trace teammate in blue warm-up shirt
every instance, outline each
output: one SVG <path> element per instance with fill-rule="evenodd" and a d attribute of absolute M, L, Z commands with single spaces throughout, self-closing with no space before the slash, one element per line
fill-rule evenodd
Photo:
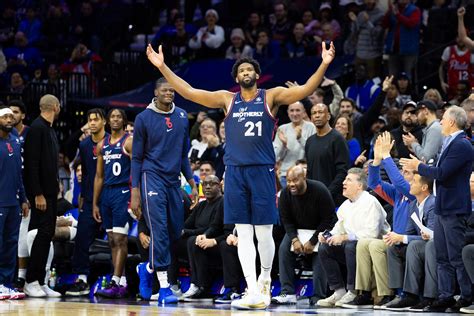
<path fill-rule="evenodd" d="M 112 253 L 117 254 L 112 258 L 114 269 L 112 279 L 106 288 L 97 291 L 97 295 L 109 298 L 123 298 L 126 294 L 126 288 L 120 283 L 127 255 L 127 240 L 129 229 L 132 223 L 132 219 L 128 213 L 128 206 L 130 198 L 130 188 L 129 186 L 130 178 L 132 143 L 132 137 L 125 130 L 127 119 L 125 112 L 119 109 L 112 109 L 107 116 L 107 121 L 111 129 L 111 135 L 105 137 L 103 141 L 98 144 L 97 167 L 94 186 L 93 207 L 93 216 L 96 221 L 102 224 L 107 233 L 109 243 Z"/>
<path fill-rule="evenodd" d="M 28 216 L 22 218 L 20 228 L 18 248 L 18 277 L 15 284 L 16 288 L 23 288 L 26 278 L 26 274 L 29 255 L 27 241 L 27 236 L 30 219 L 30 212 L 28 212 Z M 11 100 L 8 104 L 9 108 L 12 110 L 14 119 L 14 128 L 11 133 L 19 138 L 21 147 L 22 161 L 23 163 L 24 149 L 24 143 L 30 129 L 30 127 L 24 124 L 23 121 L 26 116 L 26 108 L 24 104 L 21 100 Z"/>
<path fill-rule="evenodd" d="M 289 88 L 279 87 L 267 90 L 257 89 L 257 82 L 261 74 L 260 64 L 251 58 L 240 58 L 234 65 L 232 71 L 233 80 L 240 86 L 240 92 L 234 93 L 222 90 L 213 92 L 193 88 L 165 65 L 161 45 L 157 54 L 149 44 L 147 51 L 148 59 L 158 68 L 174 89 L 185 98 L 210 108 L 222 108 L 226 113 L 225 123 L 226 135 L 226 152 L 224 158 L 226 169 L 225 175 L 224 216 L 224 224 L 235 224 L 239 239 L 238 254 L 249 292 L 242 299 L 232 302 L 232 307 L 243 309 L 265 309 L 270 303 L 270 275 L 275 249 L 272 233 L 273 224 L 277 223 L 275 157 L 272 143 L 276 124 L 276 115 L 280 105 L 294 103 L 314 92 L 322 80 L 325 72 L 335 55 L 335 49 L 332 42 L 329 49 L 323 42 L 322 53 L 322 63 L 318 69 L 305 84 Z M 254 235 L 256 235 L 261 265 L 261 273 L 257 281 L 255 264 L 256 258 L 256 251 L 254 243 Z"/>
<path fill-rule="evenodd" d="M 189 148 L 189 137 L 187 113 L 173 103 L 175 91 L 168 82 L 162 78 L 156 82 L 155 97 L 148 107 L 136 117 L 133 138 L 132 173 L 132 198 L 131 209 L 139 218 L 141 205 L 143 215 L 150 230 L 149 264 L 143 263 L 137 267 L 140 278 L 140 294 L 145 299 L 149 299 L 151 295 L 151 284 L 152 272 L 156 270 L 160 286 L 160 291 L 158 297 L 158 304 L 171 304 L 177 302 L 177 298 L 173 293 L 168 282 L 167 269 L 170 263 L 170 243 L 181 236 L 184 224 L 184 212 L 183 201 L 180 189 L 180 173 L 182 173 L 191 186 L 194 199 L 194 206 L 198 201 L 198 193 L 187 155 Z"/>
<path fill-rule="evenodd" d="M 8 108 L 4 106 L 0 106 L 0 211 L 0 249 L 2 249 L 0 256 L 0 300 L 5 299 L 14 299 L 23 298 L 25 295 L 16 291 L 9 287 L 13 280 L 16 264 L 19 229 L 22 216 L 20 205 L 25 217 L 29 210 L 26 200 L 22 177 L 22 171 L 21 148 L 19 139 L 11 133 L 14 121 L 13 116 L 13 112 Z"/>

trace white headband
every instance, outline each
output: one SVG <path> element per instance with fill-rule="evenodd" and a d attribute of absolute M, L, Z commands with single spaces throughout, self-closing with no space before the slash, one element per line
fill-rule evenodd
<path fill-rule="evenodd" d="M 9 114 L 13 115 L 13 113 L 11 109 L 9 108 L 2 108 L 4 109 L 0 109 L 0 117 L 5 115 Z"/>

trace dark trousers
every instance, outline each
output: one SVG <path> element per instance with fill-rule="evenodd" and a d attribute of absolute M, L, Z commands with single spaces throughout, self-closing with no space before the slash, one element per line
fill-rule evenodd
<path fill-rule="evenodd" d="M 29 258 L 26 278 L 26 282 L 31 283 L 38 280 L 41 285 L 44 284 L 46 264 L 50 248 L 50 244 L 54 235 L 55 231 L 57 212 L 57 196 L 45 196 L 46 202 L 46 211 L 41 211 L 35 208 L 35 198 L 30 196 L 28 198 L 31 203 L 31 217 L 28 231 L 37 229 L 38 231 L 31 248 L 30 259 Z"/>
<path fill-rule="evenodd" d="M 347 290 L 355 290 L 356 260 L 356 251 L 357 241 L 348 241 L 339 246 L 331 246 L 328 244 L 321 244 L 318 251 L 323 268 L 326 274 L 330 289 L 335 290 L 341 288 L 347 288 Z M 347 286 L 345 285 L 341 269 L 341 265 L 345 267 L 347 272 Z"/>
<path fill-rule="evenodd" d="M 207 249 L 203 249 L 196 245 L 195 242 L 188 241 L 189 259 L 192 264 L 191 270 L 192 276 L 192 280 L 195 280 L 195 284 L 206 289 L 210 289 L 212 285 L 213 277 L 215 273 L 216 268 L 222 265 L 222 262 L 218 245 Z"/>
<path fill-rule="evenodd" d="M 89 248 L 93 242 L 98 231 L 99 225 L 94 219 L 92 215 L 92 207 L 91 203 L 85 202 L 82 210 L 79 214 L 77 228 L 77 233 L 75 239 L 75 244 L 72 265 L 73 273 L 78 274 L 83 274 L 88 275 L 90 270 L 89 255 Z"/>
<path fill-rule="evenodd" d="M 454 296 L 456 279 L 457 279 L 461 293 L 461 297 L 467 300 L 471 300 L 471 281 L 468 275 L 462 259 L 462 249 L 465 243 L 465 234 L 467 226 L 467 215 L 451 215 L 447 216 L 437 215 L 434 230 L 434 241 L 436 252 L 436 258 L 438 266 L 438 290 L 440 299 L 450 298 Z"/>
<path fill-rule="evenodd" d="M 474 284 L 474 244 L 470 244 L 463 247 L 462 254 L 463 262 L 469 276 L 472 284 Z"/>
<path fill-rule="evenodd" d="M 149 262 L 152 268 L 156 271 L 167 271 L 171 261 L 171 255 L 170 250 L 174 241 L 180 238 L 184 224 L 184 211 L 183 198 L 180 187 L 170 186 L 163 182 L 159 176 L 152 172 L 143 172 L 141 182 L 142 214 L 150 231 L 150 237 Z"/>
<path fill-rule="evenodd" d="M 406 260 L 407 244 L 402 244 L 400 245 L 391 246 L 387 248 L 387 255 L 388 275 L 389 277 L 388 284 L 391 289 L 399 289 L 403 288 L 403 280 L 405 272 L 405 264 Z"/>
<path fill-rule="evenodd" d="M 178 239 L 172 243 L 171 248 L 171 264 L 167 267 L 168 275 L 168 282 L 172 285 L 178 284 L 178 278 L 179 268 L 183 261 L 188 261 L 190 269 L 193 270 L 193 265 L 189 257 L 189 249 L 195 242 L 196 236 L 183 236 Z M 191 282 L 195 284 L 196 279 L 193 272 L 191 275 Z"/>
<path fill-rule="evenodd" d="M 294 270 L 297 256 L 294 252 L 290 251 L 291 245 L 291 239 L 286 233 L 279 247 L 279 268 L 281 288 L 281 293 L 291 294 L 295 294 L 295 277 Z M 310 255 L 312 261 L 313 281 L 313 296 L 314 296 L 320 299 L 326 298 L 327 281 L 320 258 L 316 252 Z"/>
<path fill-rule="evenodd" d="M 224 286 L 227 288 L 234 288 L 240 290 L 240 284 L 243 274 L 240 262 L 238 256 L 237 247 L 235 246 L 228 245 L 225 239 L 219 243 L 219 247 L 220 255 L 222 259 L 223 268 L 223 272 Z"/>
<path fill-rule="evenodd" d="M 423 294 L 425 298 L 437 298 L 437 281 L 436 254 L 433 241 L 413 240 L 407 245 L 390 246 L 387 250 L 389 280 L 389 287 L 393 289 L 403 288 L 404 291 L 415 295 Z"/>
<path fill-rule="evenodd" d="M 19 206 L 15 206 L 13 207 L 0 207 L 0 285 L 10 285 L 13 279 L 16 265 L 18 246 L 19 229 L 21 221 L 21 212 Z"/>

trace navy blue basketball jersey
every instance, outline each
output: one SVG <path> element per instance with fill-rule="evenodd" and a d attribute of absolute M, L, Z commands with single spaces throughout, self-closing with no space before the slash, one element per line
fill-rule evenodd
<path fill-rule="evenodd" d="M 24 125 L 24 127 L 20 135 L 16 128 L 13 129 L 11 133 L 16 136 L 18 137 L 21 147 L 21 153 L 22 169 L 24 169 L 24 157 L 23 159 L 24 152 L 24 148 L 25 140 L 29 131 L 30 127 L 26 125 Z"/>
<path fill-rule="evenodd" d="M 266 91 L 263 89 L 259 89 L 254 99 L 247 102 L 243 99 L 240 92 L 236 93 L 230 107 L 225 119 L 226 147 L 224 158 L 225 165 L 239 166 L 254 165 L 275 165 L 275 155 L 272 143 L 277 121 L 272 115 L 266 100 Z"/>
<path fill-rule="evenodd" d="M 93 197 L 93 190 L 96 171 L 97 163 L 97 144 L 93 141 L 91 136 L 89 136 L 80 142 L 79 147 L 79 153 L 81 161 L 82 171 L 81 194 L 85 201 L 86 202 L 92 203 Z M 109 134 L 107 132 L 104 137 L 107 138 Z"/>
<path fill-rule="evenodd" d="M 130 135 L 126 133 L 114 144 L 110 143 L 111 137 L 110 135 L 105 138 L 101 151 L 103 157 L 104 163 L 104 185 L 108 186 L 113 185 L 124 184 L 128 184 L 130 179 L 130 164 L 131 166 L 130 154 L 126 152 L 124 146 L 127 139 Z"/>

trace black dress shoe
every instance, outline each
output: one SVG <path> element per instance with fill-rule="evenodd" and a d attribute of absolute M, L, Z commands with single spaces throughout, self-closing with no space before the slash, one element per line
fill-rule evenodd
<path fill-rule="evenodd" d="M 459 313 L 461 308 L 470 306 L 471 304 L 471 300 L 467 300 L 463 298 L 461 298 L 451 307 L 447 308 L 445 312 L 448 313 Z"/>
<path fill-rule="evenodd" d="M 431 305 L 424 308 L 423 311 L 424 312 L 440 313 L 444 313 L 447 309 L 455 305 L 456 301 L 452 298 L 447 298 L 445 299 L 439 299 L 434 301 Z"/>

